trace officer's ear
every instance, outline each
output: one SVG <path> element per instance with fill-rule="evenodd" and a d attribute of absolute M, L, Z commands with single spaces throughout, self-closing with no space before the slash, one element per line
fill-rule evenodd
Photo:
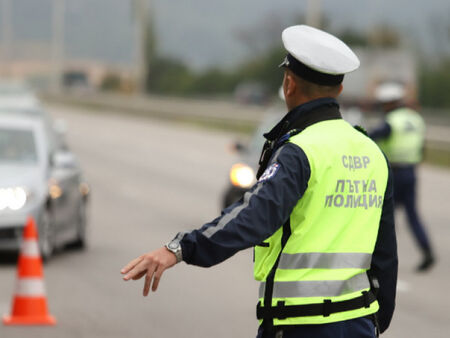
<path fill-rule="evenodd" d="M 297 85 L 296 80 L 293 74 L 288 71 L 285 71 L 284 75 L 283 86 L 284 94 L 286 99 L 287 99 L 291 97 L 295 94 L 297 89 Z"/>

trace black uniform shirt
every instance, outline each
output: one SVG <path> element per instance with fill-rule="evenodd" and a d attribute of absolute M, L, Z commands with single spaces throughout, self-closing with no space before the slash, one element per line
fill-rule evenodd
<path fill-rule="evenodd" d="M 186 263 L 206 267 L 220 263 L 241 250 L 252 247 L 264 241 L 282 226 L 288 219 L 294 207 L 307 189 L 310 176 L 310 167 L 307 157 L 300 147 L 291 143 L 286 143 L 273 153 L 270 163 L 278 163 L 276 172 L 269 178 L 261 179 L 244 195 L 242 199 L 223 210 L 221 216 L 204 225 L 200 229 L 184 234 L 180 243 L 182 248 L 183 259 Z M 378 297 L 380 305 L 379 319 L 381 331 L 385 330 L 388 326 L 394 311 L 397 274 L 397 252 L 393 210 L 393 197 L 391 173 L 389 173 L 388 183 L 384 199 L 379 231 L 371 266 L 371 273 L 378 278 L 380 286 Z M 312 101 L 295 108 L 286 115 L 269 133 L 265 134 L 266 138 L 276 139 L 294 127 L 305 127 L 319 121 L 337 118 L 331 111 L 338 110 L 338 104 L 334 99 L 326 98 Z"/>

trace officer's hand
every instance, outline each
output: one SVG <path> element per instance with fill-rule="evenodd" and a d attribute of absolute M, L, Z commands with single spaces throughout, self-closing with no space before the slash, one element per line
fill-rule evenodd
<path fill-rule="evenodd" d="M 153 280 L 152 291 L 156 291 L 161 277 L 164 271 L 176 264 L 176 255 L 167 249 L 168 248 L 163 247 L 159 249 L 145 254 L 131 261 L 121 270 L 121 273 L 126 275 L 122 278 L 126 281 L 131 280 L 129 279 L 137 280 L 141 278 L 145 275 L 145 282 L 143 291 L 143 295 L 147 296 L 149 292 L 152 280 Z"/>

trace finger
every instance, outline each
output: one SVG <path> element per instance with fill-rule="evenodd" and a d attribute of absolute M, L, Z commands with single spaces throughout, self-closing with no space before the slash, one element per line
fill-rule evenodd
<path fill-rule="evenodd" d="M 126 274 L 123 278 L 126 281 L 133 279 L 137 276 L 143 273 L 144 273 L 144 275 L 147 270 L 147 266 L 144 261 L 141 261 L 140 263 L 136 265 L 133 269 Z"/>
<path fill-rule="evenodd" d="M 146 271 L 144 271 L 140 273 L 132 278 L 133 280 L 137 280 L 143 277 L 146 273 Z"/>
<path fill-rule="evenodd" d="M 142 258 L 140 257 L 138 257 L 129 262 L 127 265 L 122 268 L 120 272 L 123 274 L 127 273 L 128 272 L 142 260 Z"/>
<path fill-rule="evenodd" d="M 149 293 L 151 281 L 154 274 L 155 268 L 155 266 L 152 266 L 151 269 L 148 269 L 147 272 L 144 285 L 143 292 L 143 296 L 147 296 Z"/>
<path fill-rule="evenodd" d="M 145 281 L 143 291 L 143 295 L 144 297 L 148 295 L 151 281 L 151 276 L 147 273 L 145 277 Z"/>
<path fill-rule="evenodd" d="M 163 265 L 159 265 L 155 272 L 153 279 L 152 290 L 154 292 L 157 290 L 159 283 L 163 273 L 164 272 L 166 268 Z"/>
<path fill-rule="evenodd" d="M 126 266 L 122 268 L 120 272 L 123 274 L 125 274 L 127 273 L 141 261 L 142 261 L 143 257 L 144 256 L 139 256 L 141 257 L 138 257 L 129 262 Z"/>

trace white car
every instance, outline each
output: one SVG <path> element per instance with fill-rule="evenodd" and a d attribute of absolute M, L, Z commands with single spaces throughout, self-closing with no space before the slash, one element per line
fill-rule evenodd
<path fill-rule="evenodd" d="M 51 146 L 43 119 L 39 117 L 33 117 L 14 114 L 0 114 L 0 251 L 17 251 L 20 247 L 21 236 L 27 217 L 32 216 L 38 225 L 39 241 L 42 257 L 47 260 L 56 248 L 69 243 L 82 247 L 86 244 L 86 210 L 88 201 L 89 187 L 83 179 L 81 170 L 73 154 L 67 151 L 57 150 Z"/>
<path fill-rule="evenodd" d="M 40 102 L 32 91 L 24 83 L 16 81 L 4 81 L 0 81 L 0 108 L 7 109 L 34 109 L 40 107 Z"/>

